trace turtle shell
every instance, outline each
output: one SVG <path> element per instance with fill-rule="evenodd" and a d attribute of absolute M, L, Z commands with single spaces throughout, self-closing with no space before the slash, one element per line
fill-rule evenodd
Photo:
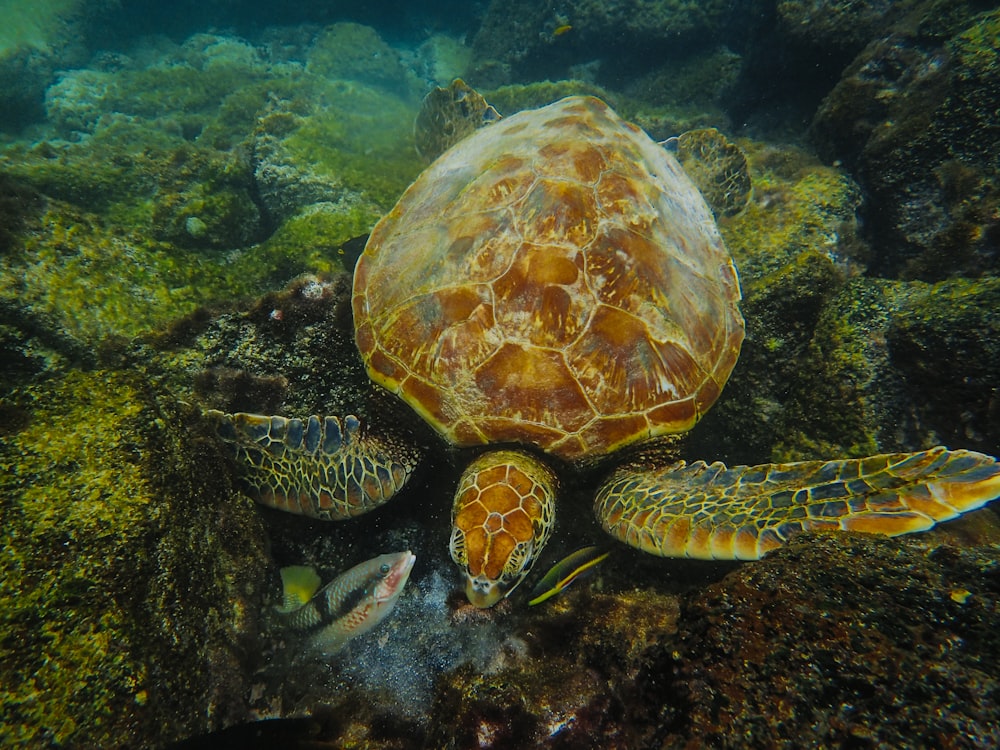
<path fill-rule="evenodd" d="M 375 227 L 355 271 L 353 302 L 357 344 L 372 379 L 401 397 L 448 440 L 457 445 L 519 442 L 568 459 L 605 454 L 650 436 L 687 431 L 715 401 L 736 362 L 744 332 L 737 273 L 704 200 L 673 156 L 595 97 L 570 97 L 536 110 L 522 112 L 485 127 L 452 147 L 430 165 Z"/>

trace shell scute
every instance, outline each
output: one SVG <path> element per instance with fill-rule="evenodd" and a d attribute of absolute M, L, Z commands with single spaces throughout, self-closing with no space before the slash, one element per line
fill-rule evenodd
<path fill-rule="evenodd" d="M 711 405 L 734 366 L 743 335 L 737 276 L 706 204 L 673 157 L 597 99 L 574 96 L 538 110 L 520 113 L 490 125 L 455 145 L 426 170 L 374 230 L 356 271 L 354 305 L 359 347 L 372 379 L 399 394 L 446 438 L 459 445 L 518 441 L 567 458 L 607 453 L 630 442 L 690 428 Z"/>
<path fill-rule="evenodd" d="M 475 372 L 474 379 L 479 391 L 493 394 L 492 398 L 506 407 L 491 418 L 487 416 L 479 422 L 484 425 L 492 423 L 492 429 L 497 431 L 495 441 L 520 441 L 522 426 L 530 430 L 530 425 L 550 426 L 556 422 L 574 432 L 583 427 L 593 414 L 593 409 L 577 377 L 567 365 L 561 353 L 549 349 L 526 346 L 515 343 L 506 343 Z"/>

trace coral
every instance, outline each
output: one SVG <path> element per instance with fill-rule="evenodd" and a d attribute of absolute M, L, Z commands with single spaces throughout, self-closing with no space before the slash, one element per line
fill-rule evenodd
<path fill-rule="evenodd" d="M 263 534 L 254 512 L 229 487 L 218 456 L 187 432 L 189 416 L 136 374 L 97 371 L 76 374 L 9 393 L 0 403 L 6 428 L 0 449 L 3 545 L 0 569 L 0 675 L 0 740 L 6 745 L 55 746 L 152 746 L 245 717 L 241 688 L 249 664 L 264 575 Z"/>

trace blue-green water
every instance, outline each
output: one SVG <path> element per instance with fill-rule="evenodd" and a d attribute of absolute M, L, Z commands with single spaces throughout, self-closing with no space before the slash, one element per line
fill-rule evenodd
<path fill-rule="evenodd" d="M 596 96 L 672 150 L 714 127 L 745 159 L 752 190 L 734 209 L 714 207 L 719 231 L 740 272 L 746 333 L 738 363 L 718 402 L 674 450 L 683 458 L 746 464 L 855 457 L 941 445 L 999 455 L 1000 283 L 1000 10 L 990 2 L 526 2 L 315 4 L 10 2 L 0 2 L 0 690 L 0 745 L 30 747 L 158 747 L 208 734 L 207 742 L 247 746 L 249 734 L 210 734 L 252 721 L 310 716 L 312 724 L 266 724 L 259 746 L 290 746 L 305 734 L 342 747 L 990 747 L 999 744 L 996 514 L 990 508 L 934 532 L 899 539 L 824 535 L 752 563 L 669 560 L 648 556 L 607 538 L 591 511 L 593 495 L 617 459 L 577 465 L 555 460 L 560 486 L 554 537 L 525 583 L 493 611 L 472 610 L 448 551 L 451 496 L 471 452 L 449 448 L 403 404 L 372 387 L 353 343 L 349 276 L 366 235 L 424 169 L 413 125 L 426 93 L 462 77 L 505 117 L 578 93 Z M 423 450 L 408 489 L 382 509 L 343 524 L 316 521 L 256 505 L 202 413 L 209 408 L 300 416 L 349 413 L 396 428 Z M 281 565 L 313 564 L 325 581 L 377 553 L 410 548 L 418 560 L 398 606 L 379 628 L 325 660 L 308 657 L 275 617 Z M 588 543 L 613 551 L 595 574 L 539 607 L 527 607 L 530 588 L 562 556 Z"/>

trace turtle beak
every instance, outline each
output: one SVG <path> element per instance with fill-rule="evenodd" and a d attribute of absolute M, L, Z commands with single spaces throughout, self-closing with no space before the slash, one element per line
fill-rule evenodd
<path fill-rule="evenodd" d="M 504 587 L 497 581 L 491 580 L 482 575 L 474 577 L 466 575 L 466 595 L 469 602 L 476 607 L 485 609 L 494 606 L 509 593 L 511 589 Z"/>

